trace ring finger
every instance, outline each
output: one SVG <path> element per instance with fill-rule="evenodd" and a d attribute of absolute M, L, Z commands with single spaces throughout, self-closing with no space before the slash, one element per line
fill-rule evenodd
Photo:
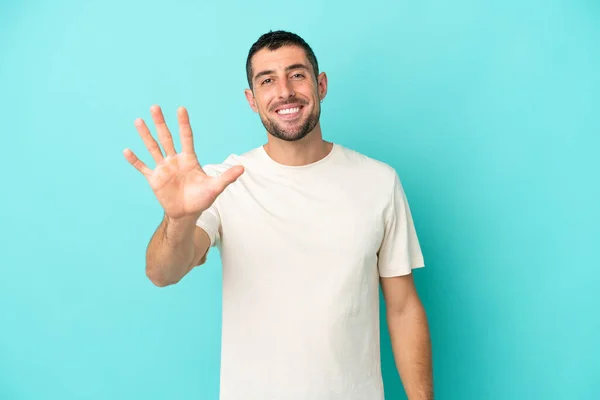
<path fill-rule="evenodd" d="M 159 140 L 162 145 L 165 152 L 166 156 L 175 156 L 176 152 L 174 146 L 172 137 L 164 119 L 162 112 L 159 106 L 156 105 L 151 107 L 151 113 L 152 117 L 157 129 Z"/>

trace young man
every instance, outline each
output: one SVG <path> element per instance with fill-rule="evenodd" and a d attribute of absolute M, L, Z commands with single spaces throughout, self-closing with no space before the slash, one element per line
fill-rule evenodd
<path fill-rule="evenodd" d="M 147 178 L 165 214 L 147 249 L 147 275 L 156 286 L 175 284 L 194 267 L 203 264 L 211 247 L 219 247 L 223 271 L 223 291 L 221 400 L 383 400 L 383 388 L 380 365 L 379 320 L 379 282 L 386 302 L 387 319 L 396 364 L 409 399 L 433 399 L 430 342 L 426 316 L 412 280 L 411 270 L 425 265 L 407 201 L 398 176 L 392 167 L 340 145 L 323 140 L 319 119 L 323 100 L 327 92 L 327 75 L 319 70 L 315 55 L 302 38 L 287 31 L 265 33 L 251 48 L 247 60 L 248 89 L 244 92 L 251 108 L 258 113 L 268 133 L 268 143 L 238 156 L 233 154 L 221 164 L 201 167 L 196 157 L 188 114 L 183 107 L 178 112 L 182 151 L 177 153 L 159 107 L 150 108 L 164 155 L 142 119 L 136 120 L 136 127 L 157 165 L 152 171 L 127 148 L 124 157 Z"/>

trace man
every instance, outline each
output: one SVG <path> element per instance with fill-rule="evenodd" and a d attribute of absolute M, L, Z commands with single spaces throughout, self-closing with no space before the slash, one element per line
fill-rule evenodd
<path fill-rule="evenodd" d="M 164 217 L 147 248 L 147 275 L 156 286 L 175 284 L 194 267 L 203 264 L 211 247 L 219 247 L 223 271 L 223 291 L 221 400 L 383 400 L 383 388 L 380 365 L 379 320 L 379 282 L 386 302 L 387 320 L 396 364 L 409 399 L 433 399 L 430 343 L 426 316 L 412 280 L 411 270 L 425 265 L 408 206 L 398 175 L 390 166 L 323 138 L 319 121 L 320 105 L 327 93 L 327 75 L 319 70 L 313 51 L 302 38 L 286 31 L 265 33 L 251 48 L 247 60 L 248 89 L 244 92 L 251 108 L 258 113 L 268 133 L 268 143 L 241 155 L 232 154 L 221 164 L 201 167 L 196 157 L 188 114 L 183 107 L 178 112 L 182 151 L 177 153 L 160 109 L 156 106 L 150 108 L 164 155 L 142 119 L 136 119 L 136 127 L 157 165 L 152 171 L 127 148 L 124 152 L 126 159 L 146 177 L 164 210 Z"/>

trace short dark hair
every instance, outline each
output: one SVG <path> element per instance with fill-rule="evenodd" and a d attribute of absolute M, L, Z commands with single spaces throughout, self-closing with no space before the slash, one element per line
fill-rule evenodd
<path fill-rule="evenodd" d="M 304 49 L 307 57 L 313 68 L 316 78 L 319 73 L 317 59 L 311 47 L 297 34 L 281 30 L 271 31 L 262 35 L 251 47 L 248 54 L 246 64 L 246 71 L 248 83 L 251 89 L 253 89 L 252 77 L 253 73 L 251 60 L 255 53 L 264 48 L 273 51 L 285 46 L 298 46 Z"/>

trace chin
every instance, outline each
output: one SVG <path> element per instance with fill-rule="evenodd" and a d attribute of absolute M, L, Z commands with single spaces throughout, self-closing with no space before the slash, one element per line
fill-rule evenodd
<path fill-rule="evenodd" d="M 287 134 L 280 135 L 272 133 L 270 134 L 276 137 L 285 141 L 292 142 L 297 141 L 302 139 L 308 135 L 308 131 L 307 133 L 300 133 L 291 135 Z"/>
<path fill-rule="evenodd" d="M 305 129 L 303 130 L 287 131 L 271 124 L 270 126 L 266 126 L 268 133 L 274 137 L 281 139 L 285 141 L 291 142 L 300 140 L 307 136 L 311 132 Z"/>

